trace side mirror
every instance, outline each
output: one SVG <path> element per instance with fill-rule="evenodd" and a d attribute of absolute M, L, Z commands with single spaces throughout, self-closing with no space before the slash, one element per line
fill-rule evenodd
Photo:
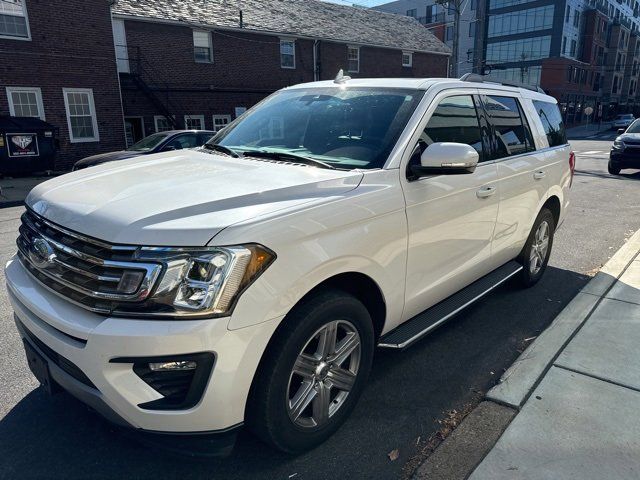
<path fill-rule="evenodd" d="M 479 157 L 478 153 L 474 148 L 467 144 L 448 142 L 438 142 L 430 145 L 423 151 L 420 157 L 420 165 L 409 165 L 411 180 L 430 175 L 472 174 L 475 170 L 479 161 Z"/>
<path fill-rule="evenodd" d="M 622 128 L 620 128 L 617 130 L 617 134 L 620 135 L 625 133 L 626 129 Z"/>
<path fill-rule="evenodd" d="M 161 152 L 172 151 L 176 150 L 175 146 L 169 145 L 167 145 L 160 150 L 163 151 Z"/>

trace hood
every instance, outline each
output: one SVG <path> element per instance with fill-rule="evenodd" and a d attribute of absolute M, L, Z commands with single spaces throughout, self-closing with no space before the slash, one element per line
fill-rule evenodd
<path fill-rule="evenodd" d="M 631 141 L 640 142 L 640 133 L 624 133 L 617 137 L 617 140 L 626 141 Z"/>
<path fill-rule="evenodd" d="M 124 151 L 118 151 L 101 154 L 96 155 L 84 158 L 74 164 L 74 169 L 80 169 L 89 167 L 112 161 L 131 158 L 146 154 L 146 152 L 130 151 L 122 150 Z"/>
<path fill-rule="evenodd" d="M 37 213 L 66 228 L 112 243 L 157 246 L 204 246 L 220 231 L 233 223 L 245 221 L 308 202 L 326 199 L 341 195 L 357 187 L 363 176 L 362 172 L 333 170 L 259 160 L 237 159 L 191 150 L 179 153 L 169 152 L 151 155 L 81 170 L 52 179 L 37 186 L 29 194 L 25 203 Z"/>

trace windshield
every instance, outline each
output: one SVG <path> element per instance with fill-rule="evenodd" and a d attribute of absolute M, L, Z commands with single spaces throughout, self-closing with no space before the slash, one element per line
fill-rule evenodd
<path fill-rule="evenodd" d="M 157 146 L 164 140 L 169 136 L 163 133 L 157 133 L 146 137 L 133 145 L 126 150 L 133 151 L 148 151 L 153 149 Z"/>
<path fill-rule="evenodd" d="M 416 90 L 384 88 L 337 87 L 284 90 L 273 95 L 257 106 L 238 122 L 232 124 L 210 141 L 239 153 L 250 156 L 252 152 L 291 154 L 318 160 L 340 169 L 368 169 L 382 167 L 424 92 Z"/>
<path fill-rule="evenodd" d="M 625 133 L 640 133 L 640 119 L 637 119 L 628 127 Z"/>

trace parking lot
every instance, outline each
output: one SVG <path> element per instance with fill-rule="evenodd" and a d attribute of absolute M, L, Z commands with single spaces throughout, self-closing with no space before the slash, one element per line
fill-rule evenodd
<path fill-rule="evenodd" d="M 614 178 L 605 171 L 610 141 L 606 135 L 603 139 L 573 141 L 572 145 L 577 154 L 577 168 L 572 194 L 572 205 L 567 220 L 557 234 L 549 269 L 541 283 L 529 290 L 519 290 L 514 284 L 507 284 L 405 352 L 378 351 L 367 389 L 353 414 L 341 430 L 324 445 L 304 455 L 292 457 L 275 452 L 245 433 L 241 434 L 236 451 L 227 459 L 186 458 L 148 447 L 129 434 L 111 426 L 69 396 L 46 397 L 28 371 L 20 340 L 13 324 L 11 309 L 5 292 L 0 291 L 0 340 L 3 346 L 0 352 L 0 478 L 105 478 L 124 477 L 147 478 L 294 478 L 298 479 L 343 478 L 398 478 L 409 474 L 416 458 L 424 454 L 427 442 L 440 427 L 438 421 L 479 401 L 483 392 L 490 388 L 530 341 L 544 329 L 597 270 L 640 225 L 640 172 L 626 172 Z M 12 256 L 22 206 L 0 209 L 0 258 L 3 263 Z M 400 456 L 393 462 L 387 455 L 396 448 Z"/>

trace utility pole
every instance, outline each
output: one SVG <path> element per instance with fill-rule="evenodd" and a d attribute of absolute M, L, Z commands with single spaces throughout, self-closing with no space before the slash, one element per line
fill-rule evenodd
<path fill-rule="evenodd" d="M 467 0 L 436 0 L 435 3 L 447 9 L 449 14 L 452 10 L 454 15 L 453 28 L 453 36 L 452 55 L 450 65 L 450 76 L 457 77 L 458 75 L 459 51 L 458 53 L 460 19 L 463 3 Z M 445 36 L 446 34 L 446 26 L 445 28 Z"/>

